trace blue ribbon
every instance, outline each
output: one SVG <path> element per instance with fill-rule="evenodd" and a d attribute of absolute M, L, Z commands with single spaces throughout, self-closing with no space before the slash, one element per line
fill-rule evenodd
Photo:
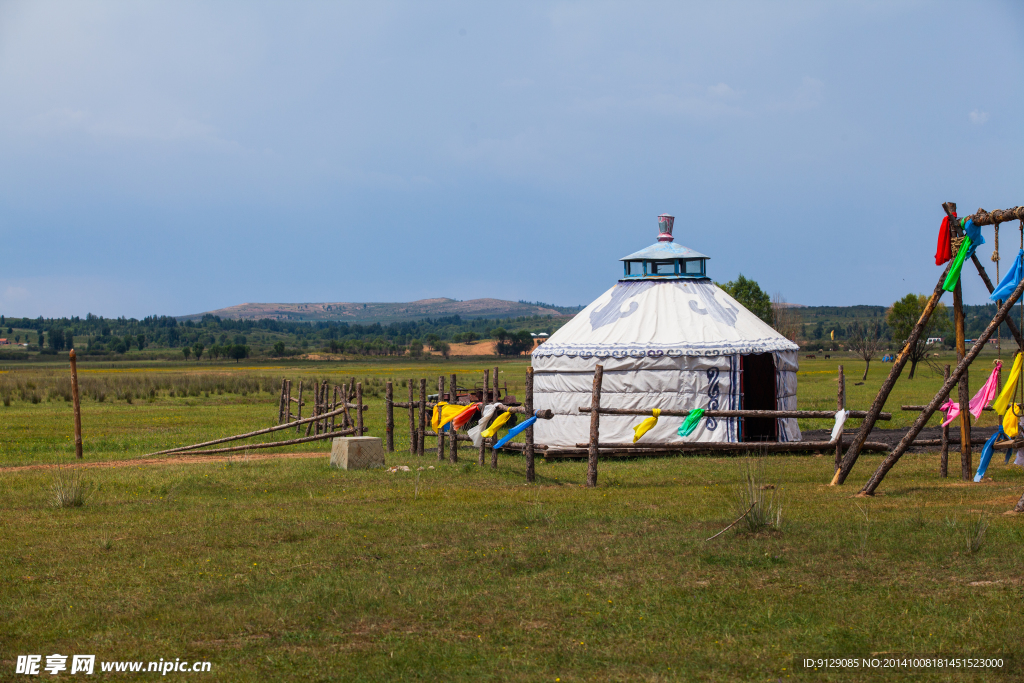
<path fill-rule="evenodd" d="M 510 429 L 508 433 L 493 446 L 494 450 L 501 448 L 503 446 L 536 422 L 537 418 L 535 413 L 535 415 L 521 423 Z"/>
<path fill-rule="evenodd" d="M 983 448 L 978 467 L 974 480 L 976 482 L 980 482 L 985 474 L 993 453 L 994 448 L 994 444 L 998 437 L 1003 434 L 1001 427 L 987 440 Z"/>

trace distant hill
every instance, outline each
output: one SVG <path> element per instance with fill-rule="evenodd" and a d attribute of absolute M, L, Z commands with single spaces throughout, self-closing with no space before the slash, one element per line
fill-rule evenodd
<path fill-rule="evenodd" d="M 271 319 L 285 321 L 334 321 L 356 323 L 386 323 L 410 321 L 458 315 L 464 319 L 491 318 L 513 318 L 523 316 L 561 316 L 574 313 L 580 309 L 501 300 L 488 298 L 463 301 L 446 298 L 434 298 L 405 303 L 247 303 L 217 310 L 179 317 L 178 320 L 198 320 L 208 313 L 224 319 Z"/>

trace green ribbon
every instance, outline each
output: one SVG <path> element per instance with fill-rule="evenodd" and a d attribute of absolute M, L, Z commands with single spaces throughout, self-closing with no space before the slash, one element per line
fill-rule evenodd
<path fill-rule="evenodd" d="M 943 290 L 949 292 L 953 291 L 960 277 L 962 267 L 972 244 L 969 237 L 965 237 L 952 264 L 949 272 L 943 286 Z"/>
<path fill-rule="evenodd" d="M 677 432 L 679 436 L 684 437 L 688 436 L 693 432 L 704 415 L 705 411 L 703 408 L 698 408 L 690 412 L 685 421 L 682 423 Z"/>

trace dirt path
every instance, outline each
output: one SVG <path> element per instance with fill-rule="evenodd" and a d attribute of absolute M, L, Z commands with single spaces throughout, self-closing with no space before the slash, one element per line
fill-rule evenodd
<path fill-rule="evenodd" d="M 46 470 L 64 466 L 76 468 L 105 468 L 178 464 L 192 464 L 213 463 L 235 461 L 256 461 L 260 460 L 329 457 L 329 453 L 323 452 L 301 452 L 299 453 L 253 454 L 241 456 L 201 456 L 175 455 L 159 458 L 145 458 L 114 461 L 88 462 L 65 464 L 45 464 L 20 466 L 0 467 L 0 473 L 15 472 L 31 470 Z"/>

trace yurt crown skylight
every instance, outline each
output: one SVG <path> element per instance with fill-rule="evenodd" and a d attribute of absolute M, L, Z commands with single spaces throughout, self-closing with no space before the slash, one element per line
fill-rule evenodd
<path fill-rule="evenodd" d="M 642 250 L 622 258 L 624 269 L 623 280 L 697 279 L 706 279 L 706 262 L 709 257 L 689 248 L 674 243 L 673 231 L 674 217 L 667 214 L 658 215 L 659 225 L 658 242 Z"/>

